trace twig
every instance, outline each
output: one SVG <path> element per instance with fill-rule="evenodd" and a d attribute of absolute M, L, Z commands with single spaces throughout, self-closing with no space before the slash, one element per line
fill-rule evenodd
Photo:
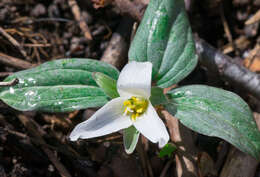
<path fill-rule="evenodd" d="M 21 138 L 25 138 L 23 139 L 27 138 L 27 135 L 23 133 L 15 131 L 16 130 L 11 130 L 7 128 L 3 129 L 9 133 Z"/>
<path fill-rule="evenodd" d="M 180 177 L 185 177 L 187 176 L 192 177 L 196 177 L 198 173 L 196 162 L 197 154 L 197 149 L 192 138 L 192 131 L 180 124 L 178 120 L 165 110 L 164 109 L 161 113 L 165 118 L 169 129 L 171 140 L 176 144 L 178 148 L 176 152 L 175 158 L 176 160 L 177 176 Z"/>
<path fill-rule="evenodd" d="M 0 87 L 13 86 L 17 84 L 18 84 L 19 80 L 16 78 L 12 80 L 7 82 L 0 82 Z"/>
<path fill-rule="evenodd" d="M 254 112 L 253 114 L 259 130 L 260 132 L 260 113 Z"/>
<path fill-rule="evenodd" d="M 232 147 L 227 158 L 226 163 L 225 163 L 220 175 L 220 177 L 253 177 L 255 173 L 258 164 L 257 160 L 252 157 L 251 156 L 240 151 L 234 147 Z"/>
<path fill-rule="evenodd" d="M 254 15 L 245 22 L 246 25 L 250 25 L 255 23 L 259 21 L 260 21 L 260 10 L 258 10 Z"/>
<path fill-rule="evenodd" d="M 147 167 L 147 162 L 144 154 L 145 154 L 144 150 L 141 143 L 140 144 L 140 140 L 137 145 L 136 149 L 139 155 L 141 162 L 143 170 L 143 175 L 144 177 L 148 177 L 148 171 L 149 171 Z"/>
<path fill-rule="evenodd" d="M 93 4 L 93 7 L 96 9 L 103 8 L 112 2 L 114 0 L 92 0 Z"/>
<path fill-rule="evenodd" d="M 22 122 L 22 123 L 27 129 L 33 137 L 38 139 L 40 144 L 39 144 L 42 149 L 48 157 L 51 162 L 52 162 L 59 172 L 62 177 L 71 177 L 70 173 L 68 171 L 58 159 L 52 151 L 48 148 L 46 143 L 38 129 L 36 128 L 34 123 L 27 117 L 23 115 L 18 115 L 19 120 Z"/>
<path fill-rule="evenodd" d="M 143 14 L 145 5 L 141 3 L 137 4 L 134 3 L 128 0 L 114 0 L 114 4 L 119 8 L 122 14 L 128 14 L 133 18 L 136 20 L 141 21 Z"/>
<path fill-rule="evenodd" d="M 193 7 L 194 0 L 184 0 L 185 2 L 185 7 L 187 11 L 191 11 L 192 9 L 192 5 Z"/>
<path fill-rule="evenodd" d="M 79 24 L 80 28 L 83 32 L 86 39 L 88 40 L 92 40 L 92 36 L 91 34 L 88 26 L 84 19 L 83 20 L 81 14 L 80 9 L 76 1 L 77 0 L 68 0 L 68 3 L 70 7 L 75 19 Z"/>
<path fill-rule="evenodd" d="M 166 164 L 162 171 L 160 175 L 160 177 L 165 177 L 167 173 L 168 169 L 169 169 L 173 162 L 173 160 L 169 160 Z"/>
<path fill-rule="evenodd" d="M 132 41 L 133 40 L 137 30 L 138 24 L 136 21 L 133 25 L 131 34 L 130 41 Z"/>
<path fill-rule="evenodd" d="M 123 137 L 122 136 L 121 134 L 119 135 L 110 136 L 108 137 L 103 139 L 99 139 L 95 142 L 100 143 L 101 143 L 115 140 Z"/>
<path fill-rule="evenodd" d="M 35 65 L 21 59 L 6 55 L 6 54 L 0 52 L 0 63 L 3 63 L 10 66 L 20 69 L 26 69 L 34 67 Z"/>
<path fill-rule="evenodd" d="M 212 72 L 218 72 L 221 76 L 232 84 L 235 85 L 253 95 L 257 98 L 260 99 L 260 75 L 252 72 L 247 69 L 244 67 L 233 62 L 231 57 L 228 56 L 223 54 L 219 51 L 207 43 L 203 40 L 197 37 L 195 37 L 197 52 L 200 57 L 199 58 L 201 63 L 205 66 Z"/>
<path fill-rule="evenodd" d="M 70 120 L 63 117 L 59 117 L 58 115 L 51 115 L 43 114 L 42 119 L 43 117 L 43 120 L 51 124 L 52 128 L 53 127 L 55 126 L 60 127 L 64 129 L 68 129 L 71 125 L 71 121 Z"/>
<path fill-rule="evenodd" d="M 0 165 L 0 176 L 4 177 L 8 177 L 7 176 L 4 169 L 2 165 Z"/>
<path fill-rule="evenodd" d="M 235 47 L 238 49 L 242 50 L 247 48 L 250 44 L 249 38 L 248 40 L 246 36 L 241 36 L 239 37 L 233 41 L 233 45 L 232 43 L 229 43 L 223 46 L 221 50 L 224 54 L 227 54 L 234 51 L 235 50 L 234 46 Z"/>
<path fill-rule="evenodd" d="M 51 17 L 53 18 L 44 18 L 30 19 L 32 21 L 29 21 L 33 23 L 36 22 L 43 22 L 47 21 L 60 22 L 73 22 L 73 20 L 71 20 L 63 18 L 55 18 Z M 30 24 L 32 23 L 27 23 Z"/>
<path fill-rule="evenodd" d="M 224 29 L 225 32 L 229 42 L 230 43 L 233 45 L 234 45 L 232 35 L 230 31 L 229 26 L 224 14 L 224 11 L 222 3 L 221 2 L 220 9 L 220 14 Z"/>
<path fill-rule="evenodd" d="M 0 77 L 5 77 L 10 75 L 14 73 L 12 72 L 0 72 Z"/>
<path fill-rule="evenodd" d="M 215 163 L 215 167 L 216 171 L 220 171 L 220 170 L 222 167 L 225 161 L 228 154 L 228 152 L 230 148 L 230 144 L 228 142 L 224 141 L 223 142 L 218 149 L 221 149 L 218 152 L 218 157 L 216 162 Z"/>
<path fill-rule="evenodd" d="M 144 152 L 143 146 L 141 147 L 144 153 L 144 157 L 146 161 L 147 169 L 148 169 L 149 177 L 154 177 L 154 175 L 150 160 L 148 157 L 147 153 L 146 152 L 145 150 Z"/>
<path fill-rule="evenodd" d="M 19 49 L 20 53 L 27 59 L 28 59 L 28 54 L 27 56 L 26 52 L 22 46 L 10 35 L 2 28 L 0 26 L 0 33 L 8 39 L 15 47 Z"/>
<path fill-rule="evenodd" d="M 116 32 L 114 33 L 113 34 L 111 39 L 102 57 L 101 56 L 101 61 L 103 61 L 110 64 L 116 66 L 114 67 L 120 68 L 127 62 L 127 58 L 128 42 L 128 38 L 131 32 L 131 28 L 133 23 L 133 21 L 127 17 L 123 18 L 121 23 L 120 23 L 118 28 Z"/>
<path fill-rule="evenodd" d="M 42 43 L 36 44 L 31 44 L 27 43 L 22 45 L 25 47 L 50 47 L 53 45 L 51 44 L 47 44 L 49 43 L 45 44 L 40 44 Z"/>
<path fill-rule="evenodd" d="M 254 63 L 259 56 L 260 58 L 260 46 L 258 43 L 249 53 L 248 57 L 244 60 L 244 66 L 250 70 L 254 72 L 258 71 L 259 69 L 259 65 L 258 65 Z"/>

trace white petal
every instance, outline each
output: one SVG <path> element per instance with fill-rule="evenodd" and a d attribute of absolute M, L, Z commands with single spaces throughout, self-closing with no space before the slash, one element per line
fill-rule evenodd
<path fill-rule="evenodd" d="M 140 96 L 145 98 L 149 98 L 150 97 L 151 87 L 152 67 L 152 63 L 148 62 L 137 62 L 133 61 L 133 62 L 128 63 L 122 70 L 119 76 L 119 78 L 117 82 L 117 89 L 120 95 L 120 96 L 125 97 L 136 96 Z"/>
<path fill-rule="evenodd" d="M 97 111 L 92 117 L 76 126 L 70 135 L 70 139 L 71 141 L 75 141 L 79 138 L 83 139 L 97 137 L 105 135 L 127 128 L 132 125 L 132 124 L 131 120 L 127 117 L 123 115 L 123 102 L 125 98 L 120 97 L 114 99 L 110 101 L 104 106 Z"/>
<path fill-rule="evenodd" d="M 163 122 L 160 118 L 151 104 L 150 102 L 147 111 L 142 116 L 137 118 L 135 122 L 133 122 L 133 123 L 137 130 L 138 130 L 148 139 L 152 142 L 155 143 L 159 142 L 159 147 L 161 148 L 165 146 L 168 143 L 169 139 L 169 135 L 165 126 Z"/>

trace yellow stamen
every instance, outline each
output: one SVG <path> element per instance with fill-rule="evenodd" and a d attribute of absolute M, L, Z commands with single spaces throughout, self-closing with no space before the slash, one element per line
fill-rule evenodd
<path fill-rule="evenodd" d="M 141 113 L 144 112 L 144 108 L 142 106 L 140 109 L 139 107 L 136 111 L 137 113 Z"/>
<path fill-rule="evenodd" d="M 124 112 L 127 116 L 128 114 L 132 120 L 135 121 L 137 117 L 141 116 L 147 109 L 149 103 L 148 100 L 147 100 L 143 98 L 132 96 L 130 99 L 126 100 L 123 102 L 124 108 Z"/>

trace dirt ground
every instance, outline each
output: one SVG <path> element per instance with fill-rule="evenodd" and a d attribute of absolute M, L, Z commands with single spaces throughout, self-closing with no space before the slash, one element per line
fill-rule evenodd
<path fill-rule="evenodd" d="M 63 58 L 90 58 L 107 61 L 115 65 L 120 69 L 127 60 L 127 52 L 130 42 L 133 22 L 140 20 L 146 6 L 147 0 L 122 1 L 118 0 L 0 0 L 0 80 L 15 72 L 35 66 L 48 61 Z M 118 133 L 103 137 L 87 140 L 81 140 L 75 143 L 68 141 L 68 135 L 76 124 L 90 117 L 96 109 L 81 110 L 70 113 L 56 114 L 36 112 L 19 112 L 0 102 L 0 177 L 54 177 L 58 176 L 99 177 L 170 177 L 181 176 L 176 172 L 181 169 L 175 156 L 162 158 L 158 156 L 159 150 L 157 145 L 148 142 L 145 138 L 141 138 L 136 151 L 131 155 L 127 155 L 124 151 L 122 143 L 122 135 Z M 203 39 L 223 53 L 232 57 L 234 62 L 256 73 L 260 73 L 260 0 L 187 0 L 187 9 L 194 34 Z M 234 170 L 239 168 L 248 171 L 248 177 L 260 177 L 260 167 L 255 160 L 239 151 L 224 141 L 217 138 L 211 138 L 189 131 L 195 141 L 193 145 L 196 150 L 194 166 L 199 177 L 229 177 L 223 171 L 228 169 L 235 172 L 231 176 L 240 176 Z M 260 122 L 260 102 L 250 94 L 233 85 L 199 64 L 189 77 L 182 81 L 179 85 L 194 84 L 206 84 L 232 91 L 241 96 L 250 106 L 254 113 L 256 120 Z M 227 162 L 240 165 L 236 168 Z M 114 63 L 113 58 L 121 59 Z M 240 164 L 250 163 L 249 167 Z M 239 160 L 238 164 L 231 160 Z M 195 175 L 191 174 L 182 177 Z"/>

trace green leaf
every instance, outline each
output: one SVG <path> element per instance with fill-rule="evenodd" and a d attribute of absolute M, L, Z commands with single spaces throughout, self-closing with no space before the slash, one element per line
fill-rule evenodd
<path fill-rule="evenodd" d="M 96 82 L 100 88 L 102 88 L 105 93 L 111 98 L 114 98 L 119 97 L 119 93 L 118 95 L 116 84 L 116 80 L 115 80 L 108 76 L 102 73 L 93 73 L 93 77 Z"/>
<path fill-rule="evenodd" d="M 16 78 L 20 81 L 17 85 L 0 89 L 0 98 L 6 103 L 16 109 L 24 111 L 31 110 L 37 110 L 55 112 L 71 111 L 91 107 L 103 106 L 108 100 L 108 98 L 102 89 L 98 88 L 96 83 L 92 77 L 92 72 L 100 72 L 109 76 L 114 79 L 117 79 L 119 75 L 119 71 L 111 65 L 91 59 L 61 59 L 47 62 L 37 67 L 31 69 L 18 72 L 8 77 L 3 81 L 9 81 Z"/>
<path fill-rule="evenodd" d="M 119 75 L 119 71 L 113 66 L 106 63 L 95 60 L 89 59 L 59 59 L 61 60 L 56 60 L 45 63 L 37 67 L 30 69 L 18 72 L 6 78 L 4 81 L 9 81 L 15 78 L 19 78 L 19 84 L 15 87 L 21 88 L 25 87 L 38 86 L 44 86 L 67 85 L 89 85 L 98 86 L 92 77 L 92 72 L 100 72 L 105 74 L 117 80 Z"/>
<path fill-rule="evenodd" d="M 37 110 L 41 111 L 56 112 L 64 112 L 82 109 L 90 107 L 99 107 L 104 105 L 108 100 L 106 95 L 100 88 L 91 86 L 75 85 L 59 85 L 57 86 L 38 86 L 19 88 L 11 88 L 0 93 L 0 97 L 5 103 L 14 108 L 18 110 L 25 111 Z"/>
<path fill-rule="evenodd" d="M 197 57 L 191 29 L 185 9 L 183 0 L 151 0 L 144 15 L 143 19 L 137 31 L 134 39 L 130 47 L 129 54 L 129 60 L 142 61 L 140 62 L 149 61 L 153 63 L 153 80 L 156 81 L 158 86 L 165 88 L 177 83 L 187 76 L 195 67 L 197 63 Z"/>
<path fill-rule="evenodd" d="M 151 90 L 151 95 L 150 100 L 152 104 L 154 107 L 157 106 L 161 105 L 168 108 L 166 109 L 170 112 L 176 112 L 176 105 L 171 103 L 171 100 L 168 99 L 164 93 L 162 88 L 158 87 L 152 87 Z"/>
<path fill-rule="evenodd" d="M 150 100 L 153 106 L 161 105 L 166 104 L 168 103 L 168 99 L 167 98 L 163 92 L 163 89 L 159 87 L 152 87 L 151 90 L 151 95 Z"/>
<path fill-rule="evenodd" d="M 162 158 L 166 156 L 170 157 L 169 158 L 173 155 L 171 154 L 177 150 L 177 147 L 173 145 L 168 143 L 169 144 L 167 144 L 161 149 L 159 153 L 159 157 Z"/>
<path fill-rule="evenodd" d="M 177 105 L 177 111 L 169 111 L 179 119 L 184 125 L 201 134 L 222 138 L 235 146 L 242 151 L 247 153 L 258 159 L 260 158 L 260 133 L 255 122 L 251 111 L 248 105 L 237 95 L 231 92 L 222 89 L 200 85 L 194 85 L 190 86 L 186 86 L 169 91 L 167 95 L 171 101 L 171 104 Z"/>
<path fill-rule="evenodd" d="M 135 149 L 136 145 L 137 145 L 140 133 L 134 126 L 130 126 L 129 128 L 123 130 L 123 136 L 125 151 L 129 154 L 131 154 Z"/>

